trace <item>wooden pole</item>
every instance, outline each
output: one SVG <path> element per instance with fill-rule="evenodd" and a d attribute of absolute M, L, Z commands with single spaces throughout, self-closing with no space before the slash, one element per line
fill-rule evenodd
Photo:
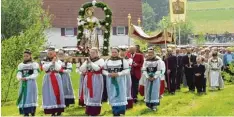
<path fill-rule="evenodd" d="M 177 42 L 176 33 L 176 23 L 173 23 L 173 29 L 174 27 L 173 33 L 174 33 L 173 37 L 175 42 L 174 41 L 175 45 L 177 45 L 176 40 Z"/>
<path fill-rule="evenodd" d="M 167 30 L 166 25 L 165 23 L 167 22 L 165 22 L 166 20 L 164 16 L 163 19 L 163 25 L 164 29 L 163 33 L 165 44 L 165 48 L 167 52 L 167 31 L 166 28 Z"/>
<path fill-rule="evenodd" d="M 131 26 L 131 14 L 128 14 L 128 45 L 130 48 L 130 40 Z"/>

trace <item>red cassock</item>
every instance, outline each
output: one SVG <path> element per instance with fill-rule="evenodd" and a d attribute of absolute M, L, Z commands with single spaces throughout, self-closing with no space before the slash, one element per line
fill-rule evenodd
<path fill-rule="evenodd" d="M 131 70 L 132 68 L 131 73 L 132 74 L 134 74 L 138 80 L 139 78 L 140 80 L 142 73 L 141 71 L 144 61 L 143 55 L 139 53 L 134 53 L 136 54 L 132 57 L 130 53 L 130 56 L 133 60 L 133 64 Z M 136 66 L 134 66 L 134 63 L 136 63 Z"/>

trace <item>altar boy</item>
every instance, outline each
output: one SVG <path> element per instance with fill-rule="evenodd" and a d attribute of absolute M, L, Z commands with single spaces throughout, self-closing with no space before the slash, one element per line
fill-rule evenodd
<path fill-rule="evenodd" d="M 196 60 L 197 64 L 194 65 L 194 71 L 195 85 L 198 93 L 201 94 L 199 93 L 203 92 L 203 86 L 204 82 L 203 84 L 205 77 L 204 78 L 205 70 L 205 66 L 206 65 L 202 64 L 203 59 L 200 55 Z"/>

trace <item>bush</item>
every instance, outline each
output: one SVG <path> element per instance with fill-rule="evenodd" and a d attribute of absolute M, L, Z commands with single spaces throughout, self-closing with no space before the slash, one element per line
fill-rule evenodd
<path fill-rule="evenodd" d="M 228 73 L 225 71 L 222 72 L 222 76 L 223 76 L 225 80 L 233 84 L 234 84 L 234 74 L 233 76 L 234 72 L 234 62 L 232 62 L 229 66 L 230 70 L 232 74 Z"/>

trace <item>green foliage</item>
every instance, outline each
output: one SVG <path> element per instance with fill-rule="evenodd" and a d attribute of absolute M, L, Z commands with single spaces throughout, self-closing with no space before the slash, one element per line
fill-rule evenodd
<path fill-rule="evenodd" d="M 17 36 L 24 32 L 26 30 L 30 28 L 30 26 L 38 22 L 35 22 L 39 20 L 43 17 L 45 17 L 44 11 L 42 10 L 41 5 L 41 0 L 2 0 L 2 15 L 1 13 L 2 19 L 1 17 L 2 21 L 1 26 L 2 30 L 1 34 L 4 35 L 4 38 L 9 38 L 12 36 Z M 20 20 L 23 19 L 25 20 Z M 45 25 L 47 25 L 46 23 Z"/>
<path fill-rule="evenodd" d="M 167 16 L 169 12 L 169 5 L 168 1 L 170 0 L 142 0 L 142 2 L 147 3 L 149 4 L 151 8 L 153 8 L 154 15 L 153 13 L 152 17 L 153 21 L 157 24 L 163 17 L 163 16 Z"/>
<path fill-rule="evenodd" d="M 33 56 L 37 56 L 42 47 L 45 42 L 45 37 L 44 30 L 49 27 L 49 18 L 46 13 L 41 7 L 41 0 L 34 0 L 30 1 L 26 0 L 12 0 L 4 0 L 3 3 L 4 9 L 3 7 L 4 16 L 3 20 L 7 21 L 13 21 L 9 22 L 3 26 L 6 30 L 5 37 L 10 37 L 2 40 L 2 51 L 1 66 L 2 72 L 1 76 L 2 92 L 1 94 L 2 98 L 2 104 L 7 101 L 11 100 L 15 100 L 17 96 L 17 86 L 18 82 L 16 79 L 16 70 L 18 65 L 22 60 L 23 56 L 23 52 L 27 47 L 33 52 Z M 14 17 L 15 13 L 19 15 Z"/>
<path fill-rule="evenodd" d="M 196 40 L 196 45 L 199 46 L 203 45 L 205 42 L 205 35 L 202 33 L 200 33 L 198 37 L 199 38 L 196 38 L 195 42 Z"/>
<path fill-rule="evenodd" d="M 159 21 L 157 25 L 158 25 L 159 29 L 162 30 L 166 28 L 168 28 L 166 29 L 172 28 L 173 24 L 171 22 L 169 17 L 167 16 L 168 17 L 163 17 L 162 20 Z"/>
<path fill-rule="evenodd" d="M 104 11 L 105 15 L 105 19 L 104 20 L 99 22 L 103 27 L 105 27 L 104 35 L 104 39 L 102 55 L 107 56 L 108 54 L 109 48 L 108 50 L 109 46 L 109 41 L 111 28 L 112 20 L 112 13 L 111 9 L 104 3 L 102 2 L 98 2 L 94 5 L 98 8 L 100 8 Z M 79 15 L 79 19 L 80 17 L 83 22 L 85 20 L 84 17 L 86 9 L 93 6 L 91 2 L 90 2 L 83 4 L 81 8 L 78 13 Z M 85 25 L 79 25 L 78 27 L 77 44 L 78 46 L 83 36 L 84 26 Z"/>
<path fill-rule="evenodd" d="M 234 76 L 224 71 L 223 70 L 222 75 L 223 75 L 225 80 L 229 81 L 230 83 L 234 84 Z M 229 65 L 229 69 L 233 75 L 234 73 L 234 62 L 233 62 Z M 234 49 L 234 48 L 233 47 L 233 49 Z"/>
<path fill-rule="evenodd" d="M 143 3 L 142 6 L 143 12 L 142 10 L 143 14 L 143 27 L 146 32 L 154 31 L 155 30 L 157 25 L 156 24 L 154 17 L 155 13 L 152 7 L 147 3 Z"/>
<path fill-rule="evenodd" d="M 140 47 L 140 49 L 143 53 L 143 51 L 147 50 L 148 46 L 147 42 L 142 40 L 135 39 L 133 40 L 135 45 L 139 45 Z"/>
<path fill-rule="evenodd" d="M 183 22 L 176 24 L 176 33 L 177 39 L 176 37 L 177 44 L 179 44 L 179 25 L 180 27 L 180 40 L 181 40 L 180 44 L 183 44 L 181 45 L 185 44 L 189 44 L 190 42 L 189 35 L 193 34 L 193 26 L 191 22 L 187 21 L 185 22 Z"/>
<path fill-rule="evenodd" d="M 189 35 L 193 34 L 193 26 L 191 22 L 189 21 L 185 21 L 187 22 L 182 22 L 175 24 L 176 32 L 176 37 L 177 35 L 176 41 L 178 45 L 179 43 L 179 26 L 180 28 L 180 36 L 181 44 L 188 44 L 190 43 L 189 36 Z M 174 23 L 173 25 L 170 21 L 170 18 L 168 17 L 164 17 L 164 19 L 163 19 L 157 24 L 160 30 L 166 29 L 165 28 L 169 30 L 174 28 Z"/>

